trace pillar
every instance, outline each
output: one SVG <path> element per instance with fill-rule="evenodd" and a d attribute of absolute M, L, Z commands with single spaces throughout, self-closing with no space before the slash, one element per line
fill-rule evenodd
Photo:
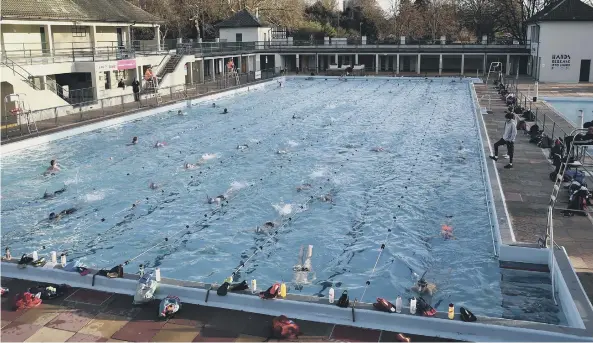
<path fill-rule="evenodd" d="M 131 27 L 132 26 L 127 26 L 125 29 L 125 36 L 124 47 L 128 49 L 130 49 L 132 46 Z"/>
<path fill-rule="evenodd" d="M 220 58 L 218 64 L 221 76 L 221 78 L 223 78 L 225 77 L 226 67 L 225 63 L 224 58 Z"/>
<path fill-rule="evenodd" d="M 483 72 L 484 76 L 486 74 L 487 60 L 487 55 L 488 54 L 484 53 L 483 62 Z"/>
<path fill-rule="evenodd" d="M 317 53 L 316 56 L 315 60 L 316 66 L 315 71 L 316 69 L 316 74 L 318 74 L 319 68 L 319 56 Z"/>
<path fill-rule="evenodd" d="M 238 73 L 241 73 L 242 71 L 242 58 L 244 57 L 240 56 L 239 57 L 237 61 L 238 62 L 236 68 Z"/>
<path fill-rule="evenodd" d="M 418 54 L 417 57 L 417 74 L 420 74 L 421 72 L 421 54 Z"/>
<path fill-rule="evenodd" d="M 40 82 L 41 80 L 41 89 L 46 90 L 47 90 L 47 77 L 48 76 L 44 75 L 39 77 L 41 78 Z"/>
<path fill-rule="evenodd" d="M 384 60 L 384 66 L 385 71 L 388 71 L 389 67 L 388 63 L 389 61 L 389 57 L 386 55 L 383 56 Z"/>
<path fill-rule="evenodd" d="M 97 40 L 96 27 L 97 26 L 93 25 L 91 26 L 90 27 L 90 35 L 92 47 L 93 49 L 97 47 Z"/>
<path fill-rule="evenodd" d="M 462 54 L 461 57 L 461 75 L 464 75 L 464 56 L 466 55 Z"/>
<path fill-rule="evenodd" d="M 156 46 L 157 51 L 160 51 L 161 45 L 160 27 L 160 25 L 156 25 L 154 29 L 155 29 L 155 36 L 157 47 Z"/>
<path fill-rule="evenodd" d="M 199 64 L 200 71 L 199 72 L 199 81 L 200 83 L 204 83 L 205 79 L 205 60 L 202 59 Z"/>
<path fill-rule="evenodd" d="M 215 81 L 216 80 L 215 75 L 215 62 L 213 57 L 211 60 L 210 58 L 210 72 L 212 80 L 213 81 Z"/>
<path fill-rule="evenodd" d="M 255 56 L 254 54 L 253 65 L 253 71 L 255 72 L 260 71 L 260 58 L 261 58 L 260 54 L 256 54 Z"/>
<path fill-rule="evenodd" d="M 358 65 L 359 64 L 358 55 L 359 54 L 355 54 L 355 65 Z"/>
<path fill-rule="evenodd" d="M 188 76 L 189 84 L 193 84 L 194 83 L 193 76 L 193 72 L 194 62 L 188 62 Z"/>
<path fill-rule="evenodd" d="M 338 64 L 338 58 L 339 58 L 337 53 L 336 55 L 335 53 L 335 63 Z"/>
<path fill-rule="evenodd" d="M 137 66 L 135 69 L 135 79 L 141 82 L 143 78 L 142 70 L 142 66 Z"/>
<path fill-rule="evenodd" d="M 44 25 L 44 28 L 46 36 L 47 41 L 46 44 L 46 48 L 48 53 L 53 55 L 53 37 L 51 27 L 51 25 Z"/>
<path fill-rule="evenodd" d="M 400 66 L 399 68 L 400 64 L 400 56 L 401 55 L 397 54 L 396 61 L 396 74 L 399 74 Z"/>
<path fill-rule="evenodd" d="M 375 56 L 375 73 L 378 74 L 379 70 L 379 56 L 377 53 Z"/>
<path fill-rule="evenodd" d="M 296 54 L 296 67 L 297 71 L 300 71 L 301 70 L 300 65 L 300 58 L 299 54 Z"/>
<path fill-rule="evenodd" d="M 441 53 L 439 56 L 439 75 L 442 75 L 443 63 L 443 56 Z"/>
<path fill-rule="evenodd" d="M 510 54 L 507 54 L 506 65 L 506 70 L 505 74 L 508 76 L 510 75 L 511 71 L 511 63 Z"/>

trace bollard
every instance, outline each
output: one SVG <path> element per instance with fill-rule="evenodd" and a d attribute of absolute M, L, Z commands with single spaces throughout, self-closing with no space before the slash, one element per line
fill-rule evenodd
<path fill-rule="evenodd" d="M 57 264 L 57 255 L 56 251 L 53 251 L 50 253 L 51 257 L 51 262 L 55 264 Z"/>

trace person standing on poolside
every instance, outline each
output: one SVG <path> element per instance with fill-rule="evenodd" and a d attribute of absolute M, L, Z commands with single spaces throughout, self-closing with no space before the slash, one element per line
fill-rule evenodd
<path fill-rule="evenodd" d="M 498 159 L 498 148 L 502 145 L 506 144 L 509 158 L 509 163 L 503 168 L 508 169 L 513 168 L 514 143 L 516 136 L 517 132 L 515 116 L 513 113 L 507 112 L 505 115 L 506 120 L 505 123 L 503 137 L 498 141 L 494 145 L 494 155 L 489 157 L 495 161 L 499 160 Z"/>

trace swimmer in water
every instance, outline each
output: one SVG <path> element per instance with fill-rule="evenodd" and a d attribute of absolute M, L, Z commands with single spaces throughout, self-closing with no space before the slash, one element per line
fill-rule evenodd
<path fill-rule="evenodd" d="M 295 115 L 297 114 L 293 114 L 292 119 L 296 119 L 299 118 Z"/>
<path fill-rule="evenodd" d="M 130 145 L 134 145 L 138 144 L 138 137 L 136 136 L 134 136 Z"/>
<path fill-rule="evenodd" d="M 312 185 L 308 183 L 304 183 L 306 184 L 302 184 L 298 186 L 297 186 L 296 190 L 298 191 L 296 192 L 302 192 L 300 191 L 311 189 L 312 187 Z"/>
<path fill-rule="evenodd" d="M 315 279 L 315 275 L 312 271 L 312 265 L 311 261 L 312 255 L 312 250 L 313 246 L 309 244 L 308 250 L 306 256 L 304 256 L 304 250 L 303 246 L 301 246 L 299 255 L 299 259 L 297 263 L 293 268 L 294 274 L 293 283 L 296 290 L 302 290 L 304 285 L 310 284 Z M 310 275 L 312 279 L 309 280 Z"/>
<path fill-rule="evenodd" d="M 261 226 L 256 227 L 256 232 L 259 233 L 267 232 L 267 231 L 279 226 L 280 226 L 280 223 L 272 221 L 268 221 L 263 224 L 263 226 L 259 227 Z"/>
<path fill-rule="evenodd" d="M 411 290 L 421 295 L 427 295 L 432 296 L 435 292 L 436 294 L 437 289 L 435 284 L 427 282 L 424 278 L 425 277 L 421 277 L 411 288 Z"/>
<path fill-rule="evenodd" d="M 187 163 L 184 164 L 184 169 L 188 170 L 189 169 L 193 169 L 197 167 L 195 164 Z"/>
<path fill-rule="evenodd" d="M 371 149 L 371 151 L 376 152 L 382 152 L 386 150 L 382 147 L 375 147 Z"/>
<path fill-rule="evenodd" d="M 156 183 L 152 182 L 149 184 L 149 188 L 153 190 L 159 189 L 161 187 Z"/>
<path fill-rule="evenodd" d="M 212 198 L 207 195 L 206 196 L 208 205 L 209 204 L 215 204 L 220 205 L 221 202 L 228 199 L 226 195 L 219 195 L 213 198 Z"/>
<path fill-rule="evenodd" d="M 223 112 L 221 113 L 224 114 L 228 114 L 228 112 L 227 108 L 224 108 Z"/>
<path fill-rule="evenodd" d="M 66 191 L 66 187 L 64 184 L 63 188 L 51 193 L 48 193 L 47 190 L 44 192 L 43 199 L 51 199 L 60 194 Z"/>
<path fill-rule="evenodd" d="M 45 175 L 52 174 L 61 170 L 56 160 L 51 160 L 50 162 L 50 166 L 48 167 L 44 173 Z"/>
<path fill-rule="evenodd" d="M 324 202 L 328 202 L 333 203 L 333 198 L 331 194 L 329 192 L 328 194 L 322 195 L 320 198 L 321 201 Z"/>
<path fill-rule="evenodd" d="M 275 153 L 280 154 L 286 154 L 288 153 L 287 150 L 277 150 L 277 152 Z"/>
<path fill-rule="evenodd" d="M 216 106 L 216 104 L 214 103 L 212 103 L 212 107 L 215 108 Z"/>
<path fill-rule="evenodd" d="M 243 150 L 248 148 L 250 147 L 246 144 L 242 144 L 244 145 L 238 145 L 237 148 L 239 150 Z"/>
<path fill-rule="evenodd" d="M 183 115 L 183 112 L 180 110 L 178 110 L 177 115 Z"/>
<path fill-rule="evenodd" d="M 157 141 L 154 147 L 155 148 L 160 148 L 165 146 L 165 143 L 163 142 L 159 142 Z"/>
<path fill-rule="evenodd" d="M 453 228 L 450 226 L 446 224 L 443 224 L 441 228 L 441 233 L 440 233 L 444 240 L 456 239 L 453 234 Z"/>
<path fill-rule="evenodd" d="M 62 218 L 63 216 L 72 214 L 73 213 L 77 211 L 77 209 L 75 208 L 69 208 L 71 209 L 64 210 L 62 211 L 57 214 L 55 212 L 51 212 L 49 215 L 49 220 L 54 220 L 56 221 Z"/>

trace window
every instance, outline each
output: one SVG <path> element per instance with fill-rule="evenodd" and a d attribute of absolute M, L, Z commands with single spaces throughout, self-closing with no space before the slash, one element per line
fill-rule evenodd
<path fill-rule="evenodd" d="M 86 37 L 87 35 L 87 29 L 86 27 L 78 26 L 72 26 L 71 31 L 72 29 L 72 36 L 75 37 Z"/>
<path fill-rule="evenodd" d="M 111 89 L 111 76 L 109 71 L 105 71 L 104 73 L 105 83 L 105 89 Z"/>
<path fill-rule="evenodd" d="M 242 33 L 237 33 L 236 36 L 236 42 L 242 42 Z"/>

